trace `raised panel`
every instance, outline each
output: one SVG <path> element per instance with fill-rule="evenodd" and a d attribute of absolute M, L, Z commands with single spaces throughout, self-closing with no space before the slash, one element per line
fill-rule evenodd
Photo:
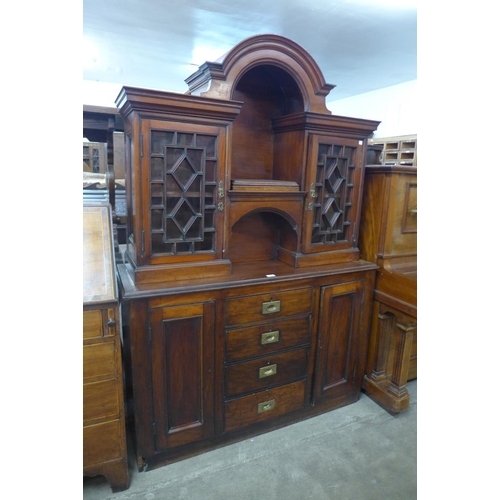
<path fill-rule="evenodd" d="M 319 338 L 315 397 L 316 403 L 325 398 L 334 398 L 353 389 L 354 385 L 358 350 L 358 341 L 361 305 L 363 286 L 362 281 L 345 284 L 323 287 L 321 301 L 321 308 L 319 324 Z"/>
<path fill-rule="evenodd" d="M 177 306 L 151 310 L 151 323 L 152 341 L 151 345 L 154 417 L 156 432 L 155 438 L 157 450 L 178 446 L 213 435 L 213 330 L 214 304 L 210 302 L 205 304 L 196 304 L 188 306 Z"/>

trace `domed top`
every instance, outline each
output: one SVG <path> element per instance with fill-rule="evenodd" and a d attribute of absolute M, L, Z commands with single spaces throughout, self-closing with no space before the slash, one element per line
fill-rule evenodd
<path fill-rule="evenodd" d="M 278 35 L 268 34 L 262 34 L 245 39 L 216 61 L 203 63 L 197 71 L 185 80 L 189 87 L 189 94 L 220 99 L 232 99 L 234 91 L 243 75 L 257 66 L 275 66 L 282 69 L 292 77 L 300 90 L 304 104 L 304 111 L 331 114 L 326 107 L 325 98 L 335 86 L 326 83 L 322 72 L 312 57 L 301 46 L 289 39 Z"/>

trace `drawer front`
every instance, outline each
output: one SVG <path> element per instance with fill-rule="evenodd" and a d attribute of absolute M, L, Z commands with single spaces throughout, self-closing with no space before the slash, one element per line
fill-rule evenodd
<path fill-rule="evenodd" d="M 83 311 L 83 338 L 86 339 L 95 338 L 99 338 L 103 336 L 103 330 L 102 313 L 100 309 L 98 310 L 91 310 Z"/>
<path fill-rule="evenodd" d="M 83 346 L 83 378 L 87 379 L 95 377 L 112 376 L 115 374 L 115 341 L 111 342 L 105 342 L 97 344 L 87 345 Z"/>
<path fill-rule="evenodd" d="M 276 321 L 253 327 L 249 327 L 240 329 L 227 330 L 225 343 L 226 361 L 230 362 L 263 355 L 280 350 L 295 347 L 309 342 L 310 316 L 292 320 Z"/>
<path fill-rule="evenodd" d="M 280 354 L 274 355 L 229 366 L 225 369 L 225 397 L 231 397 L 272 386 L 289 382 L 306 376 L 308 354 L 308 350 L 304 348 Z"/>
<path fill-rule="evenodd" d="M 304 314 L 311 312 L 312 302 L 312 288 L 304 288 L 295 290 L 285 291 L 281 291 L 227 299 L 226 302 L 225 321 L 227 326 L 263 321 L 286 316 Z"/>
<path fill-rule="evenodd" d="M 117 418 L 119 415 L 119 390 L 121 390 L 121 386 L 116 379 L 83 384 L 83 421 L 84 425 L 93 420 L 108 418 Z"/>
<path fill-rule="evenodd" d="M 225 403 L 225 430 L 230 431 L 274 418 L 304 407 L 305 387 L 305 381 L 300 381 L 294 383 L 243 397 Z"/>
<path fill-rule="evenodd" d="M 114 420 L 109 422 L 88 426 L 83 428 L 83 465 L 86 466 L 108 461 L 122 457 L 125 449 L 125 438 L 122 434 L 122 427 L 119 420 Z"/>

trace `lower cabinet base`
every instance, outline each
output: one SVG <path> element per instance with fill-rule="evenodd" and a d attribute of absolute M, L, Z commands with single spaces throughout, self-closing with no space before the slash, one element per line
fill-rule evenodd
<path fill-rule="evenodd" d="M 366 377 L 364 384 L 364 391 L 366 394 L 391 413 L 398 413 L 408 408 L 410 399 L 406 386 L 399 388 L 392 385 L 390 380 L 383 380 L 378 382 Z"/>
<path fill-rule="evenodd" d="M 100 475 L 104 476 L 110 485 L 113 493 L 125 490 L 129 488 L 129 479 L 127 459 L 123 458 L 95 465 L 87 466 L 83 468 L 83 475 L 90 477 Z"/>
<path fill-rule="evenodd" d="M 319 406 L 309 406 L 288 414 L 274 418 L 265 422 L 254 424 L 204 441 L 200 441 L 192 444 L 155 453 L 146 457 L 139 454 L 137 458 L 138 471 L 143 472 L 153 470 L 178 461 L 182 460 L 241 441 L 306 420 L 357 402 L 361 395 L 361 391 L 353 391 Z"/>
<path fill-rule="evenodd" d="M 372 326 L 366 371 L 363 383 L 365 393 L 391 413 L 398 413 L 408 408 L 410 399 L 406 386 L 407 381 L 417 378 L 417 329 L 416 308 L 379 292 L 375 290 L 375 296 L 372 320 Z"/>

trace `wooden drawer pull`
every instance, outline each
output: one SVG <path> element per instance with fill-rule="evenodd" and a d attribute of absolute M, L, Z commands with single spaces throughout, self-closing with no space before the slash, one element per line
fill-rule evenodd
<path fill-rule="evenodd" d="M 260 379 L 268 377 L 276 374 L 277 372 L 277 364 L 273 364 L 273 365 L 266 366 L 259 369 L 259 377 Z"/>
<path fill-rule="evenodd" d="M 274 301 L 264 302 L 262 305 L 262 314 L 269 314 L 277 312 L 279 312 L 281 308 L 281 304 L 280 300 L 276 300 L 278 301 Z"/>
<path fill-rule="evenodd" d="M 275 343 L 279 341 L 280 333 L 279 331 L 273 331 L 271 332 L 263 333 L 261 336 L 261 345 L 263 345 Z"/>
<path fill-rule="evenodd" d="M 260 413 L 268 411 L 274 409 L 275 405 L 275 399 L 273 399 L 271 400 L 259 403 L 258 406 L 258 413 Z"/>

